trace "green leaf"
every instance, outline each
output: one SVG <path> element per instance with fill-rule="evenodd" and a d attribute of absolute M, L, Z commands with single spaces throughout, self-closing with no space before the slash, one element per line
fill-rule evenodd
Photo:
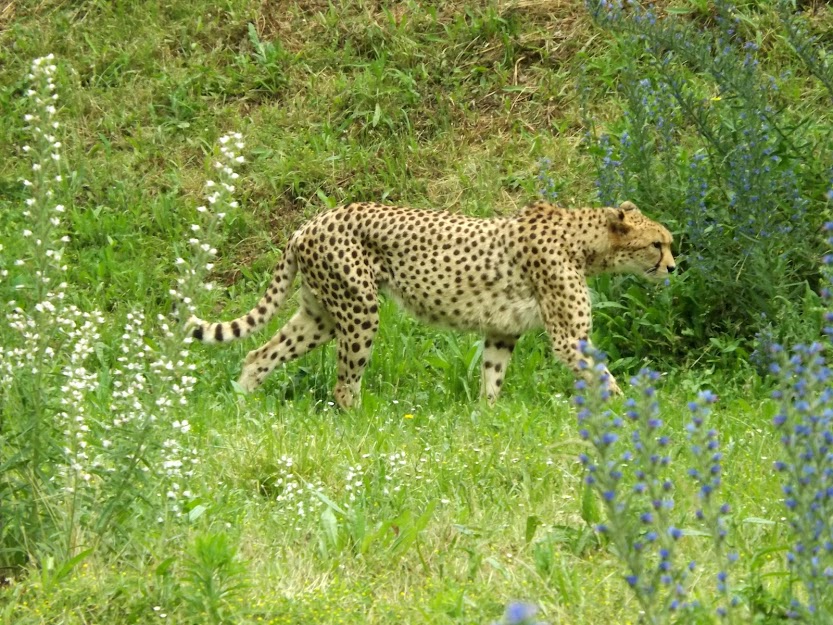
<path fill-rule="evenodd" d="M 491 565 L 494 569 L 498 571 L 507 579 L 511 579 L 511 574 L 501 562 L 495 558 L 490 556 L 491 557 L 486 558 L 485 562 Z"/>
<path fill-rule="evenodd" d="M 337 204 L 337 200 L 334 198 L 329 196 L 325 193 L 323 189 L 319 188 L 315 191 L 317 196 L 328 208 L 334 208 Z"/>
<path fill-rule="evenodd" d="M 321 522 L 325 535 L 331 546 L 336 547 L 338 544 L 338 521 L 332 509 L 328 507 L 323 510 L 321 517 Z"/>
<path fill-rule="evenodd" d="M 262 45 L 258 35 L 255 27 L 253 23 L 249 22 L 248 25 L 248 34 L 250 41 L 255 48 L 260 52 Z"/>
<path fill-rule="evenodd" d="M 367 521 L 366 516 L 363 510 L 359 508 L 353 511 L 353 513 L 350 525 L 351 537 L 354 543 L 360 546 L 366 536 L 366 523 Z"/>
<path fill-rule="evenodd" d="M 608 301 L 603 301 L 594 304 L 594 308 L 598 310 L 611 308 L 610 309 L 626 310 L 628 307 L 618 302 Z"/>
<path fill-rule="evenodd" d="M 526 520 L 525 541 L 528 545 L 532 540 L 538 527 L 542 524 L 538 516 L 534 515 L 529 515 Z"/>
<path fill-rule="evenodd" d="M 330 509 L 337 512 L 343 516 L 346 516 L 346 512 L 334 502 L 323 494 L 313 489 L 312 494 L 319 498 Z"/>
<path fill-rule="evenodd" d="M 93 549 L 87 549 L 67 561 L 62 563 L 60 567 L 55 572 L 51 579 L 51 582 L 59 582 L 68 576 L 76 566 L 88 557 L 93 551 Z"/>
<path fill-rule="evenodd" d="M 154 571 L 156 575 L 162 576 L 166 575 L 176 561 L 176 557 L 168 557 L 161 562 L 155 569 Z"/>
<path fill-rule="evenodd" d="M 457 531 L 462 534 L 466 536 L 473 536 L 478 537 L 482 535 L 481 531 L 475 528 L 471 528 L 460 524 L 453 524 L 452 527 Z"/>
<path fill-rule="evenodd" d="M 432 500 L 428 505 L 426 509 L 423 513 L 416 521 L 414 525 L 417 532 L 423 531 L 427 525 L 435 509 L 437 504 L 437 500 Z"/>
<path fill-rule="evenodd" d="M 377 544 L 377 549 L 381 549 L 388 542 L 393 534 L 391 528 L 393 521 L 386 521 L 381 523 L 376 530 L 365 534 L 364 537 L 359 546 L 359 553 L 366 554 L 371 546 L 372 545 Z M 383 545 L 378 545 L 379 541 Z"/>
<path fill-rule="evenodd" d="M 581 517 L 588 525 L 592 527 L 600 522 L 601 517 L 597 501 L 593 490 L 588 485 L 584 484 L 582 489 L 581 510 Z"/>
<path fill-rule="evenodd" d="M 203 515 L 207 509 L 206 505 L 199 504 L 189 511 L 188 515 L 189 521 L 193 523 Z"/>

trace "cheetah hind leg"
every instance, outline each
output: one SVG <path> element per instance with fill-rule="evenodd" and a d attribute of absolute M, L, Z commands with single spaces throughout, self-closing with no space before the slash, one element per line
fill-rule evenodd
<path fill-rule="evenodd" d="M 327 313 L 320 308 L 311 296 L 303 297 L 302 306 L 284 327 L 280 329 L 270 341 L 247 354 L 238 383 L 248 393 L 257 388 L 276 366 L 284 364 L 301 356 L 313 349 L 330 341 L 335 335 L 333 322 Z"/>

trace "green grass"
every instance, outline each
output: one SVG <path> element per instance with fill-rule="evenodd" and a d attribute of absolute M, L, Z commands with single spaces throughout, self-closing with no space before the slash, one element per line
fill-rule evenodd
<path fill-rule="evenodd" d="M 588 623 L 635 614 L 635 606 L 621 606 L 625 593 L 614 558 L 596 544 L 581 517 L 581 470 L 575 458 L 582 447 L 576 435 L 572 408 L 536 384 L 515 379 L 496 409 L 465 402 L 458 391 L 443 388 L 441 372 L 425 372 L 412 362 L 403 368 L 422 384 L 404 384 L 392 394 L 392 381 L 376 368 L 369 376 L 364 409 L 346 415 L 329 408 L 320 386 L 330 381 L 317 372 L 293 386 L 297 399 L 280 401 L 284 384 L 276 382 L 238 408 L 230 396 L 209 388 L 201 391 L 192 412 L 201 462 L 192 508 L 205 506 L 204 514 L 170 534 L 147 519 L 124 520 L 122 530 L 132 538 L 120 554 L 102 548 L 78 567 L 69 581 L 52 586 L 34 574 L 4 591 L 9 622 L 154 622 L 153 606 L 161 605 L 173 622 L 188 622 L 194 613 L 182 602 L 192 591 L 187 582 L 193 536 L 226 535 L 236 545 L 246 584 L 231 597 L 235 622 L 320 623 L 387 622 L 484 623 L 498 616 L 509 599 L 526 598 L 540 602 L 549 620 Z M 724 471 L 731 479 L 725 497 L 733 503 L 733 536 L 744 560 L 767 559 L 764 550 L 781 545 L 783 527 L 755 522 L 781 518 L 777 483 L 759 464 L 777 456 L 777 440 L 765 424 L 768 403 L 727 400 L 717 412 L 717 422 L 729 446 Z M 295 478 L 321 487 L 335 511 L 325 519 L 321 514 L 328 506 L 305 494 L 305 517 L 291 504 L 275 500 L 287 491 L 279 484 L 285 455 L 292 457 Z M 687 394 L 661 386 L 670 432 L 682 432 L 686 409 L 673 399 Z M 686 487 L 685 457 L 674 458 L 678 503 L 695 500 Z M 362 484 L 353 503 L 344 480 L 350 466 L 361 465 Z M 689 538 L 681 543 L 685 558 L 700 558 L 709 539 Z M 380 342 L 377 361 L 391 359 L 389 340 Z M 404 464 L 391 473 L 389 457 L 403 453 Z M 423 531 L 416 533 L 417 519 L 431 510 Z M 320 359 L 314 355 L 301 366 L 317 367 Z"/>
<path fill-rule="evenodd" d="M 333 376 L 320 373 L 321 356 L 316 354 L 286 372 L 240 407 L 213 374 L 202 386 L 191 415 L 201 460 L 191 509 L 206 507 L 200 517 L 170 535 L 150 519 L 124 520 L 122 530 L 132 538 L 122 554 L 102 550 L 82 563 L 67 582 L 51 586 L 34 574 L 5 591 L 10 622 L 134 622 L 154 622 L 153 607 L 159 604 L 173 622 L 186 622 L 195 615 L 182 600 L 193 592 L 187 581 L 193 536 L 226 535 L 236 545 L 246 584 L 229 598 L 236 622 L 386 623 L 390 622 L 483 623 L 498 616 L 509 599 L 526 598 L 541 602 L 548 620 L 588 623 L 635 613 L 635 606 L 620 605 L 626 595 L 613 556 L 598 545 L 582 519 L 581 469 L 575 458 L 581 449 L 569 403 L 551 392 L 568 386 L 545 370 L 526 380 L 513 368 L 505 396 L 494 409 L 466 400 L 458 384 L 451 386 L 442 370 L 421 367 L 415 358 L 400 367 L 413 382 L 399 384 L 387 374 L 395 357 L 393 340 L 380 339 L 374 369 L 368 373 L 364 409 L 344 414 L 329 407 L 326 390 Z M 782 527 L 755 519 L 779 520 L 778 483 L 759 465 L 778 456 L 777 439 L 767 426 L 768 402 L 725 400 L 715 416 L 726 443 L 727 500 L 733 501 L 733 536 L 745 562 L 760 557 L 763 571 L 771 570 L 765 550 L 782 544 Z M 278 496 L 286 494 L 284 456 L 293 458 L 292 475 L 301 483 L 317 484 L 332 503 L 332 514 L 322 517 L 329 504 L 305 493 L 305 515 Z M 688 409 L 681 402 L 692 393 L 660 386 L 669 430 L 680 443 Z M 680 526 L 697 527 L 690 510 L 685 455 L 674 459 Z M 682 540 L 683 559 L 700 558 L 710 541 L 694 537 Z M 528 356 L 535 360 L 539 341 L 530 341 L 516 358 L 524 371 Z M 363 485 L 348 492 L 346 474 L 359 464 Z M 391 454 L 403 454 L 404 463 L 391 470 Z M 216 369 L 232 369 L 234 365 L 221 355 Z M 419 516 L 430 511 L 423 530 L 416 534 Z M 389 309 L 384 320 L 390 331 L 397 321 Z M 298 368 L 312 370 L 301 378 Z M 284 400 L 288 388 L 295 397 Z"/>
<path fill-rule="evenodd" d="M 200 303 L 202 317 L 231 317 L 254 303 L 287 237 L 303 220 L 328 206 L 354 200 L 375 200 L 486 215 L 508 214 L 536 196 L 536 160 L 547 156 L 564 205 L 594 203 L 593 162 L 581 146 L 579 82 L 589 81 L 597 124 L 607 124 L 621 107 L 614 83 L 622 60 L 606 34 L 594 28 L 580 5 L 560 2 L 450 3 L 437 10 L 419 3 L 328 2 L 67 2 L 11 2 L 0 13 L 0 231 L 6 268 L 22 250 L 20 215 L 30 164 L 22 153 L 25 76 L 32 58 L 54 51 L 58 59 L 65 155 L 72 172 L 68 216 L 71 299 L 106 312 L 108 323 L 96 353 L 103 379 L 116 357 L 126 312 L 141 307 L 150 320 L 169 309 L 168 293 L 211 166 L 212 145 L 224 132 L 243 132 L 248 148 L 237 194 L 243 205 L 226 220 L 213 278 L 222 288 Z M 231 385 L 247 350 L 268 339 L 268 332 L 242 345 L 191 349 L 199 379 L 185 416 L 193 426 L 185 441 L 201 460 L 187 486 L 194 494 L 181 518 L 166 513 L 161 465 L 149 463 L 130 500 L 112 516 L 105 531 L 83 524 L 36 544 L 21 566 L 0 571 L 0 614 L 3 623 L 491 623 L 514 598 L 538 602 L 547 623 L 636 623 L 637 611 L 612 551 L 589 530 L 600 512 L 583 493 L 571 375 L 551 356 L 543 334 L 526 335 L 513 356 L 501 399 L 492 408 L 479 401 L 478 337 L 425 328 L 384 302 L 382 326 L 364 382 L 363 407 L 343 413 L 332 407 L 334 347 L 321 349 L 270 376 L 263 390 L 240 401 Z M 787 591 L 783 550 L 787 541 L 779 483 L 768 468 L 779 452 L 766 386 L 735 356 L 699 363 L 670 368 L 659 389 L 667 429 L 675 442 L 676 519 L 683 528 L 695 528 L 685 449 L 686 403 L 707 386 L 722 395 L 714 417 L 725 447 L 725 499 L 732 503 L 732 538 L 747 572 L 740 589 L 761 622 Z M 807 77 L 797 74 L 787 95 L 796 104 L 819 100 Z M 286 498 L 288 477 L 321 493 L 303 495 L 304 515 Z M 692 535 L 681 540 L 683 562 L 708 552 L 708 539 Z M 638 367 L 627 344 L 620 344 L 612 370 L 621 377 Z M 833 13 L 820 6 L 814 27 L 830 36 Z M 708 565 L 691 579 L 707 593 L 713 571 Z M 101 423 L 110 419 L 105 398 L 90 399 Z M 651 300 L 658 289 L 626 277 Z M 163 437 L 167 423 L 157 423 L 149 436 Z M 744 367 L 739 372 L 715 367 L 715 361 Z M 11 284 L 4 284 L 0 296 L 15 297 Z M 16 417 L 4 408 L 1 427 Z"/>

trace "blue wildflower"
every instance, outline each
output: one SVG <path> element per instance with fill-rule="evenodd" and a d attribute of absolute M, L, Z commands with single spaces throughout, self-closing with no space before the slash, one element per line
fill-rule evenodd
<path fill-rule="evenodd" d="M 505 625 L 531 625 L 531 620 L 539 613 L 539 608 L 534 604 L 522 602 L 512 602 L 506 608 L 503 623 Z"/>

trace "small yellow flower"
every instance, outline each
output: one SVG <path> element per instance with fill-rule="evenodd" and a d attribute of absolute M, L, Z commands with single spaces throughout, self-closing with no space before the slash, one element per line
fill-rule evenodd
<path fill-rule="evenodd" d="M 722 99 L 722 97 L 718 95 L 711 98 L 711 101 L 715 102 L 723 100 Z"/>
<path fill-rule="evenodd" d="M 414 417 L 414 415 L 410 413 L 408 413 L 404 415 L 404 419 L 413 419 Z"/>

